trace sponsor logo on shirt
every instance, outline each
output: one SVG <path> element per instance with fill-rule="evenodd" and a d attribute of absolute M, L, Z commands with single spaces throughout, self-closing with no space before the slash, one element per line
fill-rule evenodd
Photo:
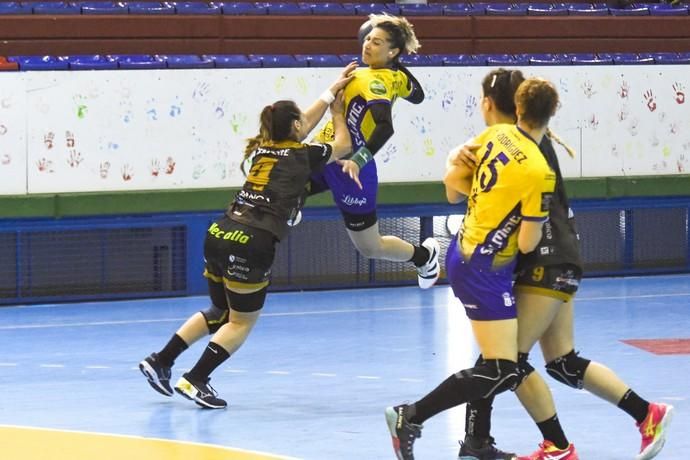
<path fill-rule="evenodd" d="M 547 212 L 549 211 L 553 195 L 552 193 L 542 193 L 541 202 L 541 211 L 543 212 Z"/>
<path fill-rule="evenodd" d="M 372 93 L 376 95 L 385 95 L 387 91 L 386 92 L 386 87 L 385 85 L 382 81 L 378 80 L 372 80 L 370 84 L 370 88 L 369 88 Z"/>
<path fill-rule="evenodd" d="M 238 198 L 238 202 L 245 204 L 244 200 L 260 201 L 264 201 L 270 203 L 270 198 L 264 195 L 246 191 L 243 189 L 239 191 Z"/>
<path fill-rule="evenodd" d="M 365 102 L 361 100 L 355 99 L 350 104 L 348 108 L 348 114 L 346 122 L 351 138 L 354 149 L 361 147 L 365 143 L 360 130 L 360 126 L 364 112 L 365 112 L 366 108 Z"/>
<path fill-rule="evenodd" d="M 497 229 L 493 236 L 491 237 L 490 244 L 487 245 L 487 249 L 491 249 L 491 253 L 499 249 L 504 248 L 506 244 L 508 239 L 515 231 L 521 223 L 521 217 L 513 215 L 505 222 L 502 228 Z"/>

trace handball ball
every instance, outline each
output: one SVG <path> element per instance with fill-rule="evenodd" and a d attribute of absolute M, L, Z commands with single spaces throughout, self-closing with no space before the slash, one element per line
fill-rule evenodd
<path fill-rule="evenodd" d="M 373 28 L 370 20 L 367 20 L 366 22 L 361 25 L 358 34 L 358 39 L 360 44 L 363 44 L 366 37 L 371 31 Z"/>

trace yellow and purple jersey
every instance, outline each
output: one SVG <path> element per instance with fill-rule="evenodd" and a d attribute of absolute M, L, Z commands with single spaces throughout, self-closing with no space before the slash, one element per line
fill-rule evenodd
<path fill-rule="evenodd" d="M 522 220 L 547 221 L 550 201 L 554 190 L 556 177 L 533 139 L 516 125 L 498 124 L 488 128 L 473 141 L 481 146 L 477 151 L 478 165 L 475 171 L 468 203 L 468 208 L 459 239 L 459 249 L 464 259 L 472 265 L 498 271 L 515 262 L 518 252 L 517 234 Z"/>
<path fill-rule="evenodd" d="M 353 152 L 365 144 L 375 129 L 376 125 L 368 109 L 371 105 L 380 103 L 393 104 L 398 97 L 407 98 L 410 94 L 412 89 L 407 76 L 404 72 L 388 68 L 377 69 L 365 68 L 355 70 L 355 78 L 349 82 L 344 91 L 345 115 L 347 126 L 351 137 Z M 332 141 L 334 137 L 332 121 L 329 121 L 315 138 L 316 142 L 325 142 Z"/>

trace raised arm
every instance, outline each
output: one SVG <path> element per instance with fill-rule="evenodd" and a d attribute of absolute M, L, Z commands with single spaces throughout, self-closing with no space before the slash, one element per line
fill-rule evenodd
<path fill-rule="evenodd" d="M 300 141 L 307 137 L 307 136 L 319 122 L 325 113 L 330 104 L 334 101 L 335 95 L 349 83 L 354 77 L 353 71 L 357 68 L 357 62 L 352 62 L 345 67 L 339 76 L 320 97 L 311 104 L 304 112 L 306 127 L 304 131 L 304 136 Z"/>

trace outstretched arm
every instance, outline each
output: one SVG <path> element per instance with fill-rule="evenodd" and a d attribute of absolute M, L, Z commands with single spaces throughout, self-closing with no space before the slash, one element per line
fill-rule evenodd
<path fill-rule="evenodd" d="M 300 141 L 304 139 L 314 128 L 319 122 L 325 113 L 329 106 L 335 100 L 335 95 L 349 83 L 355 77 L 353 72 L 357 66 L 357 62 L 352 62 L 345 67 L 340 75 L 320 97 L 311 104 L 304 112 L 306 127 L 304 131 L 304 136 Z"/>

